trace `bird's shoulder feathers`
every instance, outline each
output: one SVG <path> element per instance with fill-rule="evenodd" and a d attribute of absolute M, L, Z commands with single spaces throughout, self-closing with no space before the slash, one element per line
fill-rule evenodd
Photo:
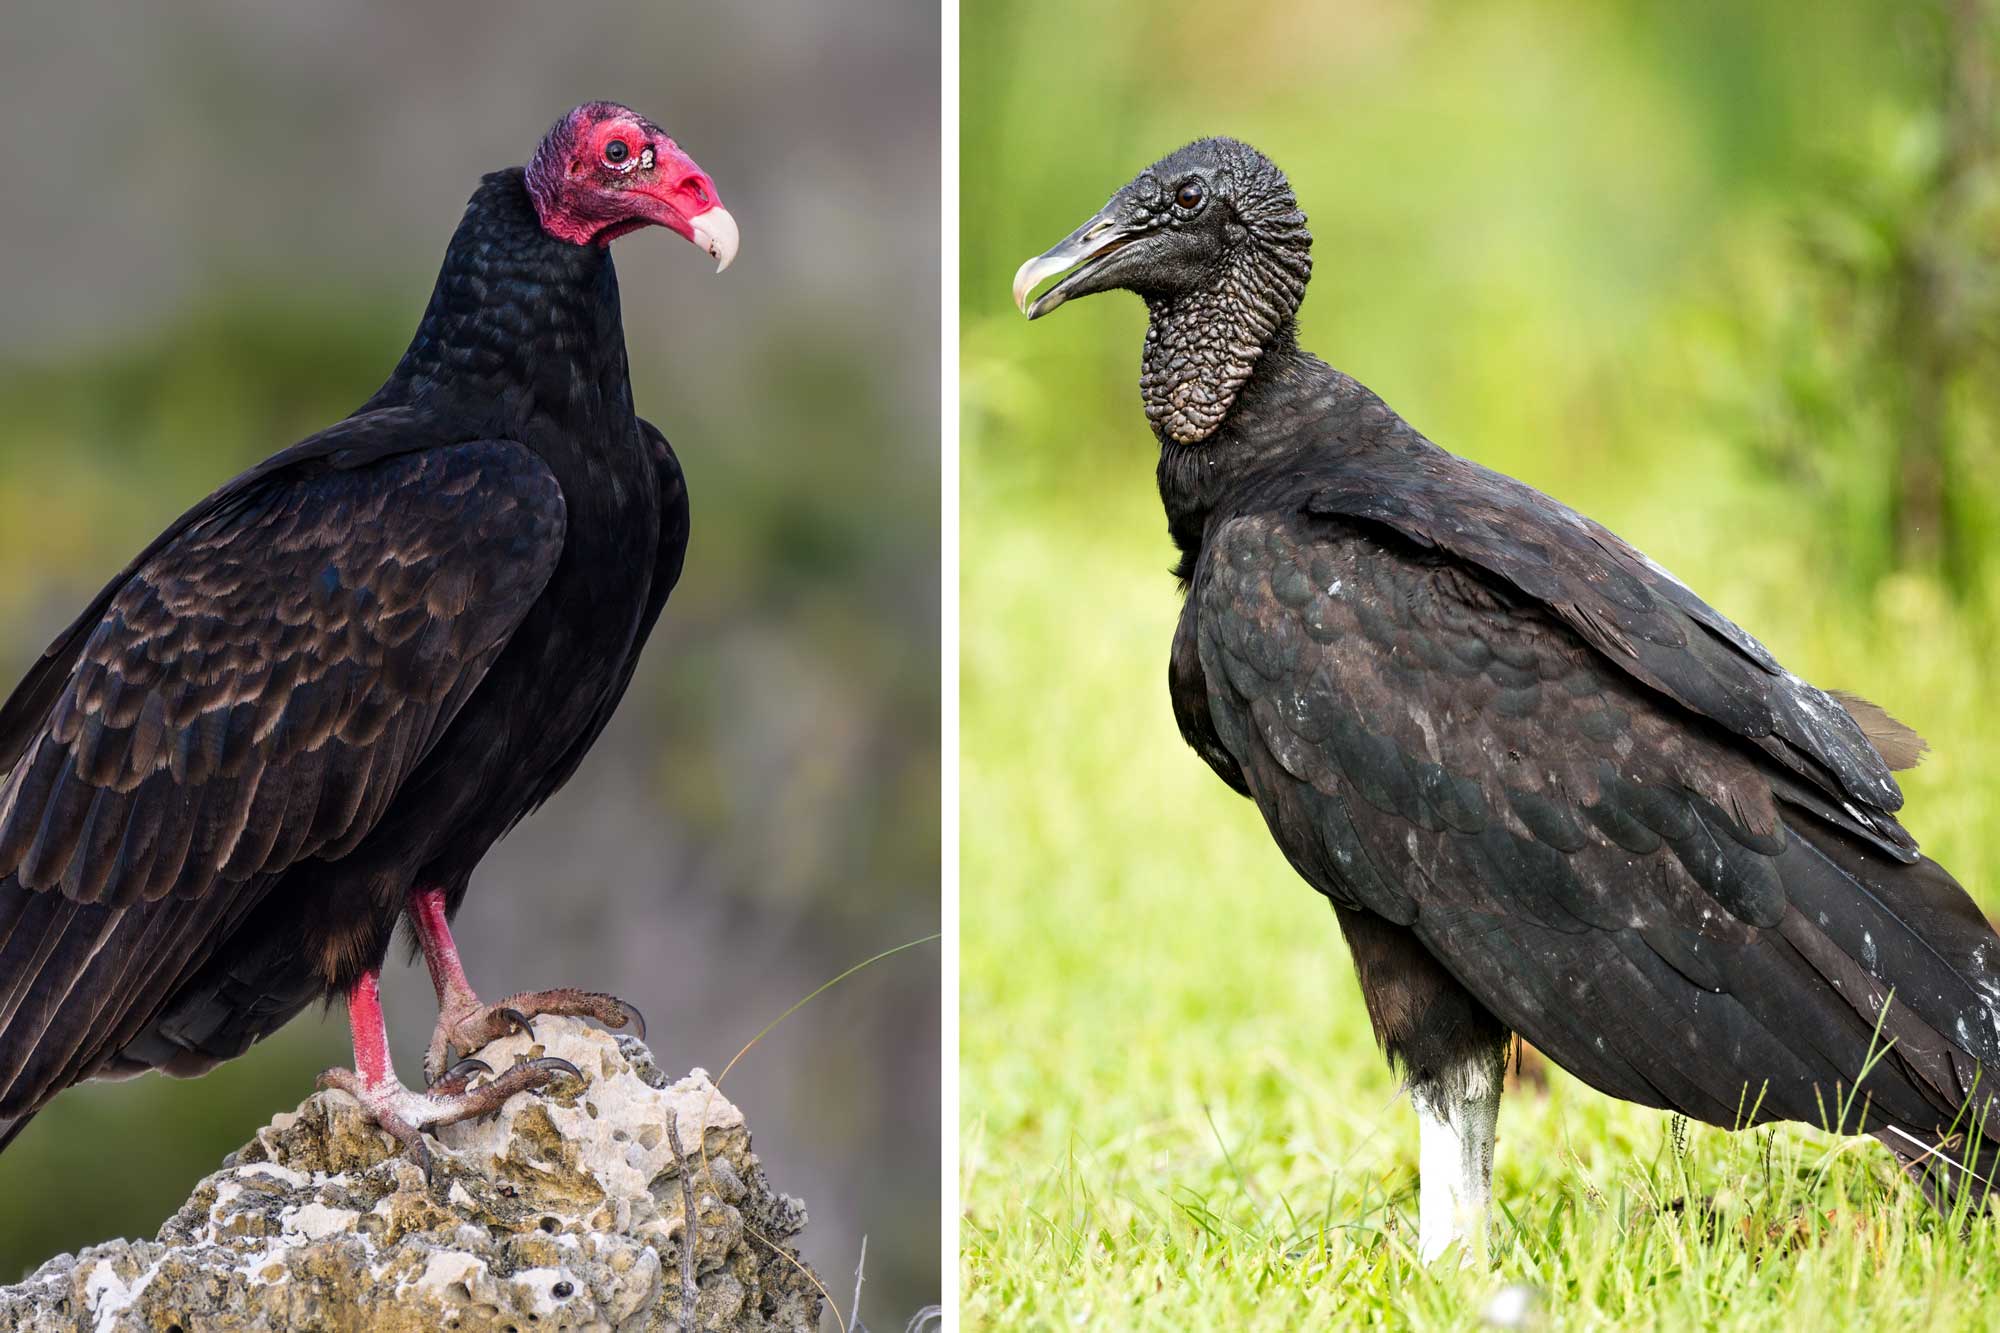
<path fill-rule="evenodd" d="M 343 445 L 279 456 L 195 508 L 112 583 L 16 693 L 5 712 L 18 756 L 0 787 L 0 871 L 28 889 L 57 889 L 75 900 L 123 902 L 166 895 L 199 896 L 213 881 L 267 874 L 304 855 L 340 853 L 363 836 L 491 664 L 549 578 L 564 545 L 563 494 L 542 460 L 517 443 L 485 440 L 434 448 L 386 448 L 352 437 Z"/>
<path fill-rule="evenodd" d="M 1892 817 L 1904 799 L 1891 771 L 1923 744 L 1879 709 L 1843 700 L 1787 671 L 1767 648 L 1654 562 L 1607 529 L 1529 486 L 1433 447 L 1278 470 L 1247 489 L 1257 508 L 1282 517 L 1310 541 L 1313 531 L 1370 530 L 1394 549 L 1428 552 L 1555 619 L 1618 671 L 1766 753 L 1804 782 L 1828 806 L 1903 859 L 1914 859 L 1915 845 Z"/>

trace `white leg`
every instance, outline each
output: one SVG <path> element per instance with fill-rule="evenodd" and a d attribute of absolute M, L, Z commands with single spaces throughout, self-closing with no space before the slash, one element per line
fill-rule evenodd
<path fill-rule="evenodd" d="M 1419 1256 L 1428 1265 L 1455 1242 L 1462 1242 L 1461 1263 L 1483 1262 L 1485 1256 L 1493 1158 L 1504 1069 L 1504 1050 L 1497 1060 L 1482 1055 L 1434 1082 L 1412 1087 L 1412 1100 L 1420 1120 Z"/>

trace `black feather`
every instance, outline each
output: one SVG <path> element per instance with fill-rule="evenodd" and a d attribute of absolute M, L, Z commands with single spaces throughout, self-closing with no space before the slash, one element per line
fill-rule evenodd
<path fill-rule="evenodd" d="M 421 883 L 460 894 L 487 847 L 564 782 L 608 720 L 681 566 L 687 535 L 686 487 L 665 438 L 632 414 L 615 279 L 607 252 L 544 234 L 518 170 L 486 177 L 453 238 L 422 324 L 388 382 L 356 415 L 250 469 L 183 514 L 101 590 L 0 707 L 0 1133 L 3 1144 L 52 1096 L 82 1078 L 157 1068 L 189 1074 L 232 1056 L 384 958 L 405 892 Z"/>
<path fill-rule="evenodd" d="M 1908 1160 L 2000 1073 L 2000 939 L 1949 875 L 1924 857 L 1894 816 L 1903 799 L 1891 770 L 1914 761 L 1922 743 L 1877 708 L 1820 690 L 1786 671 L 1763 645 L 1607 529 L 1527 486 L 1439 449 L 1362 386 L 1297 347 L 1295 315 L 1310 271 L 1310 236 L 1284 174 L 1243 143 L 1205 139 L 1141 173 L 1099 216 L 1120 243 L 1086 259 L 1029 313 L 1096 290 L 1132 288 L 1150 307 L 1140 391 L 1160 446 L 1158 480 L 1188 594 L 1169 659 L 1174 708 L 1185 738 L 1228 784 L 1254 798 L 1290 863 L 1338 906 L 1382 1046 L 1418 1078 L 1518 1033 L 1605 1092 L 1728 1125 L 1778 1118 L 1819 1120 L 1853 1104 L 1840 1128 L 1878 1133 Z M 1173 212 L 1159 183 L 1195 173 L 1218 201 L 1202 213 Z M 1925 1181 L 1935 1196 L 1965 1184 L 1948 1172 Z M 1978 1159 L 2000 1160 L 2000 1125 Z"/>

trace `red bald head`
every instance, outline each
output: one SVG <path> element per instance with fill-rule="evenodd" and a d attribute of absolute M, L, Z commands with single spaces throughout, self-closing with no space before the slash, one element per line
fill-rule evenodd
<path fill-rule="evenodd" d="M 737 230 L 732 216 L 722 207 L 711 178 L 656 125 L 625 106 L 594 101 L 573 109 L 551 129 L 526 168 L 526 183 L 544 230 L 558 239 L 577 244 L 607 245 L 615 237 L 648 225 L 663 225 L 702 247 L 726 269 L 737 249 Z"/>

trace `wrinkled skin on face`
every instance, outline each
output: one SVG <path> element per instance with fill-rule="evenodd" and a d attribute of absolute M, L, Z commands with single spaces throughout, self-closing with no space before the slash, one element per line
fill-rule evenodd
<path fill-rule="evenodd" d="M 1188 145 L 1144 170 L 1060 244 L 1020 267 L 1014 285 L 1015 301 L 1034 320 L 1076 297 L 1122 288 L 1145 298 L 1152 313 L 1142 372 L 1142 390 L 1149 419 L 1162 436 L 1187 445 L 1205 439 L 1217 429 L 1254 364 L 1299 307 L 1310 272 L 1310 236 L 1287 179 L 1266 157 L 1236 139 L 1207 139 Z M 1061 279 L 1032 304 L 1028 299 L 1036 285 L 1060 273 Z"/>
<path fill-rule="evenodd" d="M 543 226 L 550 235 L 575 244 L 607 245 L 615 238 L 648 225 L 664 226 L 699 246 L 718 261 L 718 271 L 727 268 L 738 248 L 738 231 L 732 215 L 721 204 L 713 180 L 656 124 L 621 104 L 595 102 L 576 107 L 549 132 L 526 169 L 527 184 Z"/>

